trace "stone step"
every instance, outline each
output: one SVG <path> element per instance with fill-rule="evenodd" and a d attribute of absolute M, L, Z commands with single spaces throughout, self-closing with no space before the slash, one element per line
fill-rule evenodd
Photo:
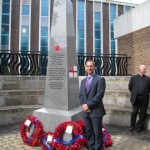
<path fill-rule="evenodd" d="M 34 110 L 42 108 L 42 105 L 21 105 L 19 106 L 14 106 L 0 107 L 0 126 L 11 125 L 17 124 L 21 124 L 24 120 L 25 119 L 29 116 L 33 115 L 33 112 Z"/>
<path fill-rule="evenodd" d="M 24 91 L 26 90 L 4 90 L 6 91 L 2 90 L 4 91 L 0 91 L 0 106 L 10 106 L 25 105 L 41 105 L 43 104 L 44 96 L 44 91 L 40 90 L 34 91 L 28 90 Z"/>
<path fill-rule="evenodd" d="M 46 77 L 44 76 L 23 76 L 17 77 L 19 76 L 0 76 L 0 91 L 5 90 L 34 90 L 32 89 L 37 90 L 44 90 L 45 88 L 45 83 Z"/>
<path fill-rule="evenodd" d="M 104 124 L 109 124 L 123 126 L 128 126 L 129 128 L 130 124 L 130 121 L 132 109 L 131 107 L 117 107 L 109 106 L 105 106 L 106 114 L 107 115 L 105 115 L 103 120 Z M 145 124 L 145 127 L 143 128 L 150 130 L 150 110 L 147 111 L 147 116 Z"/>
<path fill-rule="evenodd" d="M 104 97 L 103 100 L 104 105 L 108 106 L 121 107 L 131 107 L 132 106 L 129 98 L 115 97 Z"/>
<path fill-rule="evenodd" d="M 131 94 L 130 93 L 129 91 L 120 89 L 121 90 L 107 90 L 106 88 L 105 95 L 103 96 L 108 97 L 118 97 L 129 98 Z"/>

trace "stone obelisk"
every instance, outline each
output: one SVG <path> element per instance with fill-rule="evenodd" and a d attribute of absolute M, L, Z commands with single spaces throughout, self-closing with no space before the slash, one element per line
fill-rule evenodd
<path fill-rule="evenodd" d="M 45 90 L 44 103 L 44 108 L 34 111 L 33 115 L 37 117 L 43 123 L 45 131 L 54 131 L 55 127 L 60 123 L 66 121 L 73 120 L 73 121 L 81 119 L 81 110 L 79 102 L 79 84 L 77 72 L 77 61 L 75 45 L 75 33 L 73 13 L 73 9 L 72 4 L 70 0 L 54 0 L 54 4 L 53 8 L 50 39 L 50 49 L 48 59 L 48 65 L 47 70 Z"/>

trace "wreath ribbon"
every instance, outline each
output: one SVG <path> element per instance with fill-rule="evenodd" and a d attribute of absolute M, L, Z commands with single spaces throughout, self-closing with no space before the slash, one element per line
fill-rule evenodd
<path fill-rule="evenodd" d="M 79 135 L 75 137 L 69 141 L 65 141 L 59 138 L 55 139 L 54 138 L 54 142 L 59 142 L 66 146 L 73 144 L 77 139 L 85 138 L 87 136 L 83 135 Z"/>
<path fill-rule="evenodd" d="M 28 137 L 27 141 L 26 139 L 26 144 L 28 144 L 32 137 L 33 133 L 29 136 L 31 137 Z M 34 119 L 34 130 L 36 128 L 36 124 L 38 120 L 36 119 Z"/>
<path fill-rule="evenodd" d="M 54 150 L 54 148 L 50 146 L 44 137 L 42 137 L 42 140 L 45 146 L 48 150 Z"/>

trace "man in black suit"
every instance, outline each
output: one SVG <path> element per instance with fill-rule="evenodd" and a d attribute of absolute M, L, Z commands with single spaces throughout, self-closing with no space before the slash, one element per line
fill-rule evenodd
<path fill-rule="evenodd" d="M 146 66 L 142 64 L 142 65 L 139 66 L 139 73 L 136 75 L 132 76 L 129 82 L 128 88 L 131 93 L 131 97 L 130 100 L 132 104 L 133 108 L 133 113 L 132 111 L 131 118 L 130 131 L 134 131 L 132 130 L 137 129 L 137 133 L 138 132 L 142 131 L 144 124 L 146 116 L 149 101 L 150 85 L 150 78 L 144 74 L 146 74 Z M 139 119 L 137 122 L 136 120 L 138 112 L 139 112 Z"/>
<path fill-rule="evenodd" d="M 102 77 L 96 74 L 95 73 L 95 62 L 91 60 L 87 60 L 85 64 L 85 69 L 88 75 L 86 78 L 81 81 L 80 92 L 80 93 L 79 97 L 82 108 L 83 112 L 82 110 L 83 119 L 85 124 L 87 140 L 88 142 L 89 150 L 102 150 L 103 141 L 102 132 L 102 119 L 105 114 L 105 110 L 103 105 L 103 101 L 102 101 L 104 94 L 106 85 L 105 83 L 105 79 Z M 89 83 L 89 87 L 88 85 Z"/>

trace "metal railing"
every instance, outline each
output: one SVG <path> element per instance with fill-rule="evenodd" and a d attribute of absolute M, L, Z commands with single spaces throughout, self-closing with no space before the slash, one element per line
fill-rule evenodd
<path fill-rule="evenodd" d="M 46 75 L 48 60 L 48 54 L 47 52 L 27 51 L 7 51 L 1 50 L 0 53 L 0 75 L 42 75 Z M 84 66 L 86 60 L 91 59 L 95 61 L 96 67 L 96 73 L 100 75 L 107 76 L 127 76 L 128 74 L 127 70 L 128 66 L 128 59 L 127 55 L 100 55 L 82 53 L 78 53 L 77 55 L 78 75 L 81 76 L 87 75 L 86 74 Z"/>
<path fill-rule="evenodd" d="M 47 67 L 48 58 L 48 54 L 47 52 L 43 52 L 27 51 L 7 51 L 1 51 L 0 54 L 0 75 L 46 75 Z"/>
<path fill-rule="evenodd" d="M 128 55 L 120 54 L 121 55 L 117 54 L 98 54 L 94 55 L 96 54 L 78 53 L 78 72 L 79 76 L 87 75 L 86 74 L 84 65 L 85 63 L 85 61 L 90 59 L 94 60 L 96 67 L 96 68 L 95 72 L 100 75 L 107 76 L 127 76 L 128 74 L 128 59 L 131 58 L 126 56 Z"/>

